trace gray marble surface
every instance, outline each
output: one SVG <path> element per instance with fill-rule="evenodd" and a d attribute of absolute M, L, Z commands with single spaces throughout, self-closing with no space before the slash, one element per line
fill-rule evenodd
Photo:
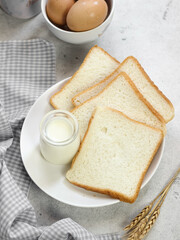
<path fill-rule="evenodd" d="M 73 74 L 79 66 L 89 49 L 95 44 L 99 45 L 120 61 L 130 55 L 135 56 L 141 63 L 151 78 L 172 102 L 175 108 L 175 117 L 167 126 L 167 131 L 165 147 L 161 163 L 155 174 L 148 184 L 141 191 L 137 200 L 134 204 L 129 204 L 121 202 L 110 206 L 90 209 L 73 207 L 57 201 L 48 196 L 39 189 L 36 185 L 32 183 L 29 194 L 29 199 L 36 211 L 39 225 L 48 225 L 60 219 L 69 217 L 94 233 L 121 232 L 124 226 L 147 204 L 158 194 L 180 164 L 180 0 L 135 0 L 117 0 L 116 9 L 112 23 L 108 29 L 98 41 L 80 46 L 70 45 L 59 40 L 50 33 L 46 26 L 43 18 L 41 14 L 30 20 L 19 20 L 9 16 L 0 9 L 0 40 L 43 38 L 54 43 L 56 48 L 57 68 L 57 82 Z M 158 240 L 162 239 L 173 240 L 180 240 L 180 175 L 173 185 L 161 209 L 161 212 L 157 221 L 147 238 L 149 240 Z"/>

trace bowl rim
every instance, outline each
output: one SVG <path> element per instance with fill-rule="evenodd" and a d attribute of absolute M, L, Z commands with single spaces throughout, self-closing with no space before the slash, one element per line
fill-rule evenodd
<path fill-rule="evenodd" d="M 55 29 L 63 33 L 71 35 L 80 35 L 78 34 L 84 35 L 88 33 L 90 33 L 94 31 L 94 30 L 98 30 L 101 27 L 106 24 L 106 23 L 112 16 L 114 12 L 115 6 L 115 0 L 111 0 L 111 7 L 110 12 L 108 16 L 104 21 L 103 23 L 102 23 L 98 26 L 97 27 L 90 30 L 80 32 L 70 31 L 64 30 L 55 26 L 49 19 L 46 13 L 46 4 L 47 0 L 42 0 L 41 3 L 41 8 L 42 14 L 45 19 L 50 25 L 51 26 Z"/>

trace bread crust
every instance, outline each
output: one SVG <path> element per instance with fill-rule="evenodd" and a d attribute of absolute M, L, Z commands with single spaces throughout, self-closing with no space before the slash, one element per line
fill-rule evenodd
<path fill-rule="evenodd" d="M 157 92 L 161 95 L 164 100 L 168 103 L 171 108 L 173 112 L 173 115 L 172 116 L 167 122 L 164 120 L 166 123 L 173 119 L 174 115 L 175 115 L 174 111 L 174 107 L 170 100 L 166 97 L 163 93 L 155 84 L 150 78 L 147 73 L 146 73 L 144 69 L 135 57 L 131 56 L 127 57 L 122 63 L 123 64 L 130 59 L 132 59 L 137 65 L 139 69 L 142 73 L 146 79 L 150 84 L 156 91 Z"/>
<path fill-rule="evenodd" d="M 165 127 L 165 121 L 164 119 L 153 107 L 140 92 L 137 88 L 133 81 L 130 78 L 125 72 L 122 72 L 122 76 L 123 74 L 125 78 L 131 86 L 136 94 L 137 94 L 138 98 L 145 103 L 145 104 L 149 109 L 164 125 Z"/>
<path fill-rule="evenodd" d="M 119 61 L 106 52 L 104 49 L 96 45 L 92 47 L 87 54 L 84 59 L 78 70 L 76 71 L 70 79 L 71 80 L 68 80 L 65 84 L 59 91 L 52 95 L 50 99 L 50 104 L 54 107 L 52 108 L 58 109 L 58 107 L 54 104 L 53 100 L 55 96 L 62 92 L 71 82 L 81 69 L 86 63 L 87 60 L 89 56 L 93 50 L 93 49 L 97 48 L 102 50 L 100 51 L 102 51 L 112 59 L 118 63 L 119 63 Z"/>
<path fill-rule="evenodd" d="M 174 110 L 174 109 L 173 105 L 169 99 L 164 95 L 150 78 L 147 74 L 144 69 L 140 64 L 136 58 L 132 56 L 128 56 L 130 57 L 127 57 L 113 73 L 98 83 L 83 91 L 76 95 L 72 98 L 72 102 L 75 107 L 77 106 L 75 102 L 75 99 L 96 87 L 103 83 L 107 81 L 110 76 L 116 71 L 117 71 L 130 59 L 134 61 L 142 74 L 143 74 L 146 79 L 155 90 L 158 94 L 160 94 L 162 98 L 166 101 L 172 110 L 173 114 L 172 114 L 171 118 L 167 119 L 169 120 L 167 122 L 160 113 L 156 110 L 154 108 L 145 97 L 143 97 L 148 104 L 159 117 L 161 119 L 166 123 L 173 119 L 174 115 L 175 115 Z M 140 92 L 139 90 L 138 90 L 141 95 L 143 96 Z M 136 89 L 138 88 L 135 85 Z M 132 79 L 131 81 L 133 82 Z M 91 99 L 90 97 L 89 99 Z"/>
<path fill-rule="evenodd" d="M 122 72 L 109 83 L 107 85 L 100 93 L 93 97 L 89 99 L 72 109 L 71 111 L 73 114 L 73 110 L 74 111 L 83 105 L 87 102 L 88 102 L 97 97 L 102 93 L 121 75 L 123 75 L 123 76 L 130 85 L 139 99 L 140 99 L 157 118 L 162 124 L 164 128 L 164 136 L 166 133 L 166 127 L 165 122 L 163 118 L 161 116 L 152 106 L 143 96 L 139 91 L 133 82 L 125 72 Z"/>
<path fill-rule="evenodd" d="M 137 186 L 136 191 L 133 197 L 129 197 L 124 194 L 114 191 L 111 190 L 107 188 L 108 189 L 102 189 L 77 183 L 78 182 L 70 181 L 68 178 L 67 180 L 73 184 L 79 187 L 83 188 L 87 190 L 96 192 L 108 195 L 112 197 L 113 198 L 119 199 L 121 201 L 130 203 L 134 203 L 138 196 L 143 180 L 148 169 L 152 161 L 162 142 L 164 135 L 163 136 L 163 131 L 157 128 L 155 128 L 144 123 L 132 119 L 126 115 L 122 112 L 118 110 L 110 108 L 111 107 L 106 107 L 106 108 L 118 113 L 122 115 L 129 120 L 138 124 L 145 126 L 154 130 L 160 132 L 161 136 L 159 141 L 151 157 L 148 162 L 147 166 L 144 170 L 139 181 Z M 98 108 L 96 108 L 93 113 L 89 122 L 88 127 L 88 128 L 81 143 L 78 151 L 72 161 L 72 163 L 70 169 L 72 169 L 77 157 L 83 146 L 86 138 L 89 132 L 90 127 L 96 113 L 97 109 Z"/>

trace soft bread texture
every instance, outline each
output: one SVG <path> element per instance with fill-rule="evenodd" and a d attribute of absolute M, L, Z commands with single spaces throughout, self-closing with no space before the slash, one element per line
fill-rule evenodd
<path fill-rule="evenodd" d="M 88 130 L 86 134 L 78 152 L 73 160 L 70 170 L 67 172 L 66 177 L 70 182 L 80 187 L 97 192 L 109 195 L 122 201 L 133 203 L 136 199 L 140 190 L 141 185 L 147 170 L 163 139 L 163 134 L 161 130 L 154 128 L 131 119 L 122 113 L 110 108 L 99 108 L 95 113 L 91 119 Z"/>
<path fill-rule="evenodd" d="M 121 71 L 120 66 L 118 66 L 112 73 L 100 82 L 85 90 L 76 95 L 72 98 L 72 103 L 73 101 L 74 106 L 77 106 L 94 96 L 95 96 L 101 92 L 114 78 L 118 76 Z"/>
<path fill-rule="evenodd" d="M 97 106 L 107 106 L 118 110 L 122 112 L 131 118 L 140 122 L 142 122 L 154 127 L 161 129 L 165 135 L 166 127 L 164 121 L 157 116 L 155 112 L 151 108 L 143 97 L 139 92 L 129 77 L 123 72 L 122 72 L 112 81 L 105 87 L 103 91 L 96 96 L 88 100 L 82 104 L 72 110 L 72 112 L 78 120 L 81 140 L 82 140 L 88 127 L 88 123 L 91 117 L 92 113 Z"/>
<path fill-rule="evenodd" d="M 131 79 L 144 97 L 165 121 L 166 123 L 170 121 L 174 116 L 174 108 L 172 104 L 169 100 L 158 88 L 152 81 L 146 73 L 136 58 L 135 58 L 131 56 L 127 58 L 126 58 L 115 71 L 114 76 L 122 71 L 126 73 Z M 83 91 L 75 96 L 74 96 L 73 100 L 73 104 L 76 106 L 80 105 L 80 104 L 94 96 L 98 94 L 112 79 L 111 77 L 110 77 L 103 80 L 99 83 L 86 90 Z"/>
<path fill-rule="evenodd" d="M 50 100 L 51 105 L 56 109 L 64 109 L 70 111 L 74 106 L 72 103 L 72 99 L 75 95 L 84 90 L 99 82 L 109 75 L 118 67 L 120 63 L 101 48 L 97 46 L 92 47 L 78 70 L 64 86 L 61 90 L 53 95 Z"/>

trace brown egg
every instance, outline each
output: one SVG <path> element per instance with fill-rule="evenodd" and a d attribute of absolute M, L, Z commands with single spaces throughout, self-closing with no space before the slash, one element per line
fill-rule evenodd
<path fill-rule="evenodd" d="M 107 3 L 103 0 L 78 0 L 71 8 L 68 13 L 67 16 L 66 21 L 69 28 L 74 31 L 86 31 L 94 28 L 98 26 L 104 21 L 106 17 L 108 12 L 108 8 Z"/>
<path fill-rule="evenodd" d="M 49 19 L 49 20 L 55 24 L 60 25 L 65 25 L 66 23 L 66 17 L 69 10 L 75 2 L 75 0 L 48 0 L 47 2 L 46 9 L 47 15 Z"/>

